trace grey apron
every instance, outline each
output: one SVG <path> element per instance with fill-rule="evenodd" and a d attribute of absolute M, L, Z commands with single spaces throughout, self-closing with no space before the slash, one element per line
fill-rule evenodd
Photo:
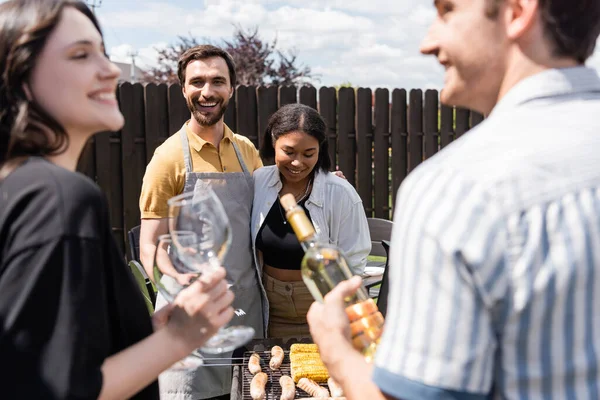
<path fill-rule="evenodd" d="M 237 158 L 244 172 L 228 173 L 211 173 L 193 172 L 189 144 L 185 129 L 181 129 L 179 133 L 182 143 L 186 172 L 184 194 L 205 187 L 211 187 L 222 202 L 229 218 L 232 230 L 232 243 L 223 263 L 227 271 L 227 278 L 232 285 L 231 290 L 235 293 L 234 309 L 243 309 L 247 315 L 234 316 L 230 324 L 251 326 L 255 329 L 257 338 L 263 338 L 265 326 L 260 285 L 252 253 L 250 225 L 252 204 L 254 195 L 252 177 L 242 158 L 237 145 L 232 142 Z M 210 398 L 229 393 L 231 389 L 232 367 L 201 367 L 194 371 L 167 371 L 160 375 L 159 380 L 161 400 L 193 400 Z M 157 309 L 165 305 L 166 301 L 159 293 L 156 303 Z M 231 358 L 231 353 L 225 353 L 220 356 L 226 359 Z M 223 360 L 224 364 L 230 360 Z"/>

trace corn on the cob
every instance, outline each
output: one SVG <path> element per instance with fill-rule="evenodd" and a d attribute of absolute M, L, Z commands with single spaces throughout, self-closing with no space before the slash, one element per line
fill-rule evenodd
<path fill-rule="evenodd" d="M 301 353 L 318 353 L 318 345 L 314 344 L 295 343 L 290 346 L 290 354 Z"/>
<path fill-rule="evenodd" d="M 297 383 L 303 377 L 311 379 L 319 383 L 327 382 L 329 374 L 326 368 L 322 362 L 319 353 L 297 353 L 291 354 L 290 352 L 291 370 L 292 379 Z"/>

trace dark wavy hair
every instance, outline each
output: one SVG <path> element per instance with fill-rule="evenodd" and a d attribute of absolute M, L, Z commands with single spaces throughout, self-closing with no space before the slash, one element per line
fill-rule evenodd
<path fill-rule="evenodd" d="M 234 60 L 230 54 L 221 48 L 211 45 L 198 45 L 187 50 L 182 54 L 180 56 L 178 60 L 178 68 L 177 73 L 181 86 L 185 86 L 187 64 L 195 60 L 203 60 L 214 57 L 221 57 L 226 63 L 228 68 L 231 86 L 234 87 L 236 86 L 237 77 Z"/>
<path fill-rule="evenodd" d="M 582 65 L 593 54 L 600 31 L 600 0 L 538 0 L 539 11 L 546 35 L 550 40 L 553 47 L 554 56 L 573 58 Z M 486 14 L 493 19 L 497 16 L 500 6 L 505 0 L 487 0 Z"/>
<path fill-rule="evenodd" d="M 65 151 L 69 143 L 68 135 L 63 126 L 38 105 L 35 98 L 28 97 L 25 88 L 28 84 L 37 61 L 50 35 L 59 23 L 65 7 L 73 7 L 87 16 L 102 35 L 98 22 L 89 8 L 82 1 L 70 0 L 10 0 L 0 5 L 0 179 L 22 160 L 30 156 L 44 156 L 60 154 Z"/>
<path fill-rule="evenodd" d="M 278 138 L 286 134 L 296 131 L 303 132 L 315 138 L 319 144 L 319 155 L 316 163 L 314 169 L 326 172 L 331 168 L 331 161 L 329 155 L 327 138 L 326 137 L 326 125 L 323 119 L 316 110 L 308 106 L 297 103 L 286 105 L 277 110 L 270 118 L 264 134 L 264 139 L 260 151 L 261 157 L 266 160 L 273 160 L 275 156 L 274 144 Z"/>

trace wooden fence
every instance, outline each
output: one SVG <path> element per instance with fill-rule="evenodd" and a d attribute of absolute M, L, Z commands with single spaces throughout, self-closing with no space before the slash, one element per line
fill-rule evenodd
<path fill-rule="evenodd" d="M 256 146 L 260 146 L 269 116 L 282 105 L 298 102 L 317 108 L 327 124 L 330 155 L 362 198 L 367 216 L 391 219 L 397 190 L 405 176 L 423 161 L 460 136 L 484 118 L 478 113 L 439 105 L 439 96 L 437 90 L 413 90 L 395 89 L 390 93 L 388 89 L 342 88 L 323 87 L 318 90 L 313 87 L 266 87 L 238 86 L 225 114 L 225 122 L 233 131 L 248 137 Z M 127 231 L 141 222 L 138 202 L 145 169 L 155 150 L 168 136 L 176 132 L 190 116 L 179 85 L 148 85 L 124 83 L 118 87 L 118 99 L 126 122 L 121 132 L 104 132 L 97 135 L 86 145 L 77 169 L 96 181 L 108 198 L 114 235 L 122 250 L 125 251 Z"/>

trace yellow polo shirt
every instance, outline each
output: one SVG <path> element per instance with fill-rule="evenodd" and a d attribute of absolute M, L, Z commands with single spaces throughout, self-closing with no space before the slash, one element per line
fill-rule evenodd
<path fill-rule="evenodd" d="M 142 218 L 154 219 L 168 217 L 168 211 L 167 200 L 183 192 L 185 183 L 186 173 L 181 140 L 179 131 L 166 140 L 156 149 L 152 158 L 146 169 L 143 180 L 139 204 Z M 242 168 L 238 160 L 232 143 L 236 144 L 249 171 L 252 172 L 263 165 L 257 150 L 252 142 L 247 138 L 241 135 L 235 134 L 225 125 L 223 138 L 219 146 L 219 151 L 215 146 L 201 138 L 189 130 L 186 122 L 182 128 L 186 132 L 189 143 L 193 172 L 242 172 Z"/>

